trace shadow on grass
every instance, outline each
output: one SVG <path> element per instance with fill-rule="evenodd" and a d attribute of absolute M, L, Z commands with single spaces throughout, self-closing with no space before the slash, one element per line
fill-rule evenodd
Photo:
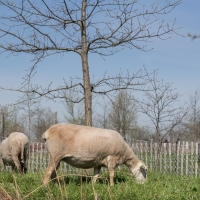
<path fill-rule="evenodd" d="M 93 179 L 93 177 L 92 176 L 82 175 L 78 175 L 76 176 L 64 176 L 64 180 L 65 184 L 69 184 L 72 183 L 76 185 L 81 185 L 83 182 L 84 184 L 91 183 Z M 120 174 L 116 174 L 114 178 L 114 184 L 124 183 L 128 181 L 127 177 L 126 177 L 127 175 Z M 108 174 L 103 173 L 105 174 L 100 175 L 96 182 L 96 183 L 101 184 L 107 184 L 105 185 L 109 184 L 109 178 Z"/>

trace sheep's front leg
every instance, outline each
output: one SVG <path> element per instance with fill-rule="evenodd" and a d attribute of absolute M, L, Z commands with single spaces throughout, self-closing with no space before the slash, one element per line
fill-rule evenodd
<path fill-rule="evenodd" d="M 5 167 L 2 157 L 0 155 L 0 160 L 1 170 L 4 171 Z"/>
<path fill-rule="evenodd" d="M 55 171 L 60 161 L 60 159 L 56 158 L 58 159 L 53 159 L 51 156 L 49 164 L 46 170 L 45 175 L 43 182 L 44 186 L 45 185 L 49 182 L 50 177 L 52 178 L 56 178 L 56 173 Z"/>
<path fill-rule="evenodd" d="M 22 170 L 20 162 L 18 158 L 18 156 L 14 155 L 13 154 L 12 159 L 17 169 L 17 171 L 21 174 L 22 174 Z"/>
<path fill-rule="evenodd" d="M 109 172 L 110 184 L 111 186 L 114 185 L 114 168 L 112 167 L 109 168 Z"/>
<path fill-rule="evenodd" d="M 94 171 L 93 183 L 96 183 L 96 181 L 98 177 L 100 174 L 101 167 L 96 167 L 95 166 Z"/>
<path fill-rule="evenodd" d="M 109 160 L 108 165 L 109 175 L 110 181 L 110 185 L 114 185 L 114 170 L 116 166 L 115 162 L 111 160 Z"/>

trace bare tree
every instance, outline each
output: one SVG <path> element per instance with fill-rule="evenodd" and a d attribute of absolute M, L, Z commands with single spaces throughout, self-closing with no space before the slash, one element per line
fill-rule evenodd
<path fill-rule="evenodd" d="M 19 107 L 6 105 L 1 107 L 4 112 L 4 136 L 7 137 L 10 133 L 18 131 L 24 133 L 25 129 L 25 125 L 22 120 L 21 120 Z M 2 139 L 1 137 L 0 139 Z"/>
<path fill-rule="evenodd" d="M 64 95 L 65 99 L 63 103 L 64 103 L 64 106 L 67 112 L 67 115 L 64 116 L 68 123 L 83 125 L 85 124 L 84 111 L 84 106 L 82 102 L 81 102 L 78 104 L 75 103 L 78 98 L 79 100 L 79 98 L 78 94 L 70 90 L 69 90 L 65 92 L 64 91 Z"/>
<path fill-rule="evenodd" d="M 55 123 L 54 112 L 49 108 L 44 108 L 38 107 L 35 109 L 36 113 L 35 116 L 32 122 L 31 130 L 33 134 L 32 133 L 34 139 L 41 140 L 42 135 L 49 127 Z"/>
<path fill-rule="evenodd" d="M 186 119 L 182 124 L 184 128 L 184 132 L 187 136 L 187 139 L 193 141 L 198 142 L 199 139 L 200 141 L 200 90 L 195 90 L 195 91 L 189 94 L 189 103 L 188 101 L 189 107 L 189 111 L 186 117 Z"/>
<path fill-rule="evenodd" d="M 37 114 L 37 112 L 35 106 L 38 106 L 36 105 L 41 103 L 39 102 L 41 101 L 37 100 L 31 98 L 35 95 L 33 93 L 33 95 L 28 93 L 28 95 L 27 93 L 25 98 L 26 100 L 27 101 L 23 101 L 19 106 L 19 107 L 21 111 L 21 120 L 22 120 L 25 127 L 25 133 L 29 138 L 30 139 L 34 137 L 32 134 L 31 127 L 32 127 L 32 123 L 34 118 Z"/>
<path fill-rule="evenodd" d="M 179 103 L 181 95 L 173 89 L 172 85 L 174 84 L 170 83 L 165 83 L 162 81 L 159 82 L 157 77 L 157 73 L 155 73 L 150 85 L 149 91 L 144 92 L 144 96 L 145 98 L 141 101 L 137 101 L 139 108 L 140 111 L 146 115 L 147 115 L 153 125 L 154 126 L 158 142 L 159 142 L 157 154 L 158 154 L 156 162 L 156 167 L 157 167 L 163 140 L 173 129 L 181 123 L 183 119 L 186 115 L 188 110 L 184 106 L 186 105 L 180 105 L 180 103 Z"/>
<path fill-rule="evenodd" d="M 151 138 L 152 140 L 153 134 L 153 133 L 149 127 L 143 126 L 137 126 L 137 129 L 135 131 L 132 135 L 133 138 L 132 139 L 147 141 L 148 142 L 149 140 L 149 143 Z"/>
<path fill-rule="evenodd" d="M 97 105 L 98 107 L 96 112 L 94 112 L 94 126 L 96 127 L 105 128 L 103 129 L 108 129 L 110 127 L 109 124 L 109 118 L 108 118 L 110 107 L 110 102 L 109 104 L 108 99 L 105 99 L 103 95 L 103 97 L 98 103 L 97 101 Z"/>
<path fill-rule="evenodd" d="M 145 98 L 141 101 L 137 101 L 139 108 L 139 110 L 143 113 L 148 116 L 148 117 L 152 123 L 155 129 L 157 137 L 159 142 L 162 143 L 163 138 L 165 138 L 173 129 L 175 127 L 180 124 L 187 113 L 187 108 L 186 110 L 185 105 L 180 105 L 180 101 L 181 95 L 177 92 L 174 91 L 176 90 L 172 87 L 173 83 L 164 83 L 163 80 L 159 81 L 157 77 L 158 73 L 155 73 L 153 78 L 149 87 L 149 90 L 144 92 L 144 96 Z"/>
<path fill-rule="evenodd" d="M 146 127 L 140 127 L 137 123 L 138 120 L 137 115 L 138 115 L 136 105 L 134 101 L 132 101 L 132 99 L 130 95 L 128 95 L 128 91 L 124 90 L 119 92 L 118 92 L 117 96 L 115 96 L 110 102 L 109 100 L 104 98 L 99 100 L 97 103 L 98 104 L 98 108 L 94 113 L 94 126 L 96 127 L 100 127 L 106 129 L 110 129 L 110 128 L 120 132 L 126 139 L 131 141 L 132 139 L 141 140 L 149 140 L 152 136 L 152 132 Z M 124 95 L 121 94 L 126 94 Z"/>
<path fill-rule="evenodd" d="M 137 129 L 137 113 L 135 103 L 131 98 L 130 94 L 127 91 L 123 90 L 124 91 L 119 91 L 119 92 L 116 97 L 112 102 L 112 105 L 108 116 L 110 128 L 111 128 L 119 132 L 125 138 L 131 137 L 130 136 L 134 130 L 135 129 Z"/>
<path fill-rule="evenodd" d="M 63 54 L 69 52 L 73 52 L 80 56 L 82 65 L 83 79 L 79 79 L 76 83 L 65 84 L 56 88 L 51 88 L 51 82 L 45 89 L 38 85 L 30 85 L 28 92 L 27 90 L 26 83 L 19 88 L 10 88 L 0 87 L 3 88 L 23 92 L 25 98 L 27 93 L 33 92 L 39 96 L 44 96 L 50 98 L 64 98 L 61 91 L 71 88 L 82 91 L 83 95 L 77 102 L 84 100 L 85 104 L 85 124 L 91 126 L 92 124 L 92 92 L 98 94 L 106 94 L 114 90 L 131 88 L 133 89 L 138 88 L 140 84 L 143 86 L 144 82 L 140 83 L 136 78 L 143 78 L 143 75 L 138 76 L 138 73 L 124 77 L 123 76 L 111 77 L 104 76 L 101 80 L 96 81 L 96 83 L 91 84 L 88 60 L 88 56 L 94 53 L 103 56 L 107 56 L 112 55 L 126 48 L 135 48 L 144 51 L 151 50 L 146 47 L 146 42 L 150 41 L 154 38 L 167 39 L 172 37 L 168 35 L 176 34 L 175 19 L 171 26 L 158 18 L 169 13 L 183 1 L 181 0 L 165 1 L 165 4 L 153 2 L 148 4 L 149 6 L 142 5 L 136 1 L 130 0 L 118 1 L 120 0 L 108 0 L 56 1 L 47 1 L 43 0 L 39 1 L 29 0 L 16 1 L 6 0 L 0 0 L 0 8 L 4 11 L 0 16 L 1 23 L 0 34 L 1 42 L 0 44 L 1 52 L 7 52 L 16 55 L 23 53 L 32 54 L 34 63 L 27 78 L 31 78 L 37 65 L 42 59 L 55 54 Z M 106 85 L 105 89 L 101 88 Z"/>
<path fill-rule="evenodd" d="M 15 132 L 22 132 L 28 136 L 29 136 L 29 139 L 35 139 L 40 140 L 41 136 L 44 132 L 46 130 L 52 125 L 56 122 L 55 121 L 54 112 L 49 108 L 43 108 L 40 104 L 40 102 L 38 102 L 33 105 L 32 106 L 30 110 L 24 109 L 22 109 L 22 105 L 20 106 L 9 106 L 11 105 L 2 106 L 2 108 L 4 112 L 4 134 L 6 138 L 10 133 Z M 28 115 L 30 114 L 31 116 Z M 2 139 L 1 137 L 0 140 Z"/>

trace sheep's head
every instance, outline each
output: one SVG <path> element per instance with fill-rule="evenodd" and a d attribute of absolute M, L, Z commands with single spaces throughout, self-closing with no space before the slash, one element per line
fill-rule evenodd
<path fill-rule="evenodd" d="M 136 180 L 136 182 L 140 184 L 144 184 L 147 180 L 147 170 L 148 170 L 146 165 L 141 161 L 139 161 L 136 166 L 135 166 L 131 169 L 130 169 L 132 173 Z"/>

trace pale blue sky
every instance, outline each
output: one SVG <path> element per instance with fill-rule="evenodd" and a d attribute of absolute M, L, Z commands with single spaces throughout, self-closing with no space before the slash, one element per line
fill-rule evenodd
<path fill-rule="evenodd" d="M 172 82 L 179 93 L 184 95 L 183 98 L 187 99 L 187 94 L 199 88 L 200 88 L 200 38 L 192 41 L 188 36 L 188 33 L 200 35 L 200 1 L 196 0 L 185 0 L 182 4 L 177 7 L 174 11 L 165 17 L 167 21 L 172 22 L 175 17 L 177 19 L 176 24 L 177 27 L 184 27 L 177 32 L 185 37 L 173 35 L 171 39 L 164 41 L 156 39 L 151 43 L 149 43 L 149 48 L 154 48 L 154 50 L 148 52 L 144 52 L 137 50 L 131 50 L 127 49 L 113 56 L 107 57 L 105 61 L 100 57 L 96 55 L 91 55 L 89 58 L 90 73 L 91 79 L 94 75 L 95 79 L 100 78 L 107 70 L 107 74 L 114 75 L 121 69 L 125 73 L 128 69 L 130 73 L 137 72 L 141 67 L 145 66 L 149 72 L 159 68 L 159 78 L 164 80 L 166 82 Z M 72 53 L 63 55 L 62 59 L 60 56 L 49 58 L 40 63 L 33 81 L 38 84 L 45 85 L 52 81 L 55 86 L 63 83 L 63 78 L 67 81 L 71 77 L 77 76 L 82 78 L 82 72 L 80 58 Z M 2 86 L 13 87 L 18 86 L 23 82 L 22 78 L 28 69 L 31 67 L 30 56 L 26 54 L 14 57 L 1 54 L 0 57 L 1 61 L 0 68 L 1 73 L 0 84 Z M 8 92 L 0 91 L 0 105 L 4 105 L 8 103 L 12 103 L 16 101 L 20 94 L 12 92 Z M 47 101 L 44 106 L 50 106 L 53 111 L 58 111 L 61 121 L 64 113 L 62 104 L 58 101 L 54 103 Z"/>

